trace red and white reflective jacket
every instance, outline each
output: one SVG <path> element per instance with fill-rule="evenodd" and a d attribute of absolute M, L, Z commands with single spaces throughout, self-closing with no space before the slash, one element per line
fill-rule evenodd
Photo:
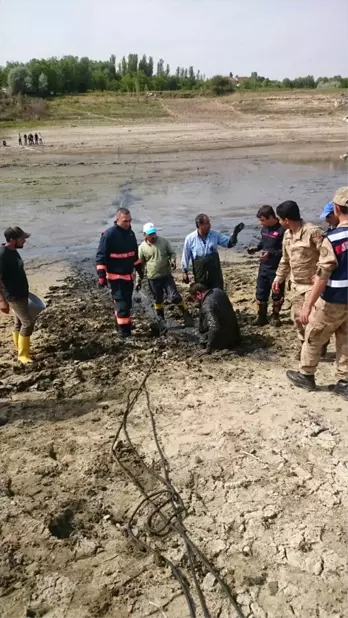
<path fill-rule="evenodd" d="M 101 236 L 96 257 L 96 267 L 99 278 L 107 278 L 109 281 L 122 280 L 132 281 L 134 277 L 134 267 L 140 274 L 142 270 L 142 266 L 138 256 L 138 247 L 135 235 L 131 228 L 126 230 L 115 224 L 115 225 L 107 229 Z"/>

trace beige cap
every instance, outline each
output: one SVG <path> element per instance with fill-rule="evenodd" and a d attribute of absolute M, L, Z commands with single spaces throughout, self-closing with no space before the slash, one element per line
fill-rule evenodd
<path fill-rule="evenodd" d="M 344 206 L 348 207 L 348 187 L 342 187 L 336 191 L 336 193 L 333 199 L 333 202 L 339 206 Z"/>

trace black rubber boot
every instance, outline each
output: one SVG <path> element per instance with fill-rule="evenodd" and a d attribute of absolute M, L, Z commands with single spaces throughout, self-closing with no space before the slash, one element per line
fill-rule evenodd
<path fill-rule="evenodd" d="M 314 375 L 306 375 L 296 371 L 288 370 L 286 373 L 287 378 L 296 386 L 307 390 L 312 391 L 316 390 L 316 386 L 315 379 Z"/>
<path fill-rule="evenodd" d="M 334 385 L 329 385 L 329 390 L 334 393 L 342 397 L 346 400 L 348 400 L 348 381 L 340 380 Z"/>
<path fill-rule="evenodd" d="M 257 326 L 264 326 L 268 324 L 267 309 L 267 303 L 261 302 L 258 306 L 258 317 L 254 324 Z"/>
<path fill-rule="evenodd" d="M 160 319 L 164 320 L 164 310 L 163 308 L 161 309 L 156 309 L 156 314 Z"/>

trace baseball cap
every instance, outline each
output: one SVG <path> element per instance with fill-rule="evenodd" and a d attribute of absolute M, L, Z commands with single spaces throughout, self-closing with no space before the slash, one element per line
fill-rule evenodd
<path fill-rule="evenodd" d="M 334 202 L 332 201 L 325 205 L 320 217 L 322 219 L 326 218 L 326 217 L 334 212 Z"/>
<path fill-rule="evenodd" d="M 333 202 L 339 206 L 343 206 L 348 207 L 348 187 L 341 187 L 341 188 L 337 190 L 335 195 L 333 199 Z"/>
<path fill-rule="evenodd" d="M 149 235 L 157 233 L 157 230 L 154 224 L 150 222 L 148 223 L 146 223 L 143 227 L 143 233 Z"/>
<path fill-rule="evenodd" d="M 26 239 L 30 237 L 30 234 L 23 231 L 20 227 L 16 226 L 14 226 L 6 229 L 4 233 L 6 240 L 22 238 Z"/>

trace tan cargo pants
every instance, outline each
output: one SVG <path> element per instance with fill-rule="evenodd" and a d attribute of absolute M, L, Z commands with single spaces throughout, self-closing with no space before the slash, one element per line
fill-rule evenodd
<path fill-rule="evenodd" d="M 303 343 L 305 339 L 305 328 L 299 320 L 299 317 L 304 303 L 310 294 L 311 288 L 304 292 L 300 292 L 293 287 L 293 293 L 291 299 L 291 318 L 296 328 L 297 332 L 297 336 L 301 343 Z"/>
<path fill-rule="evenodd" d="M 335 333 L 336 341 L 336 354 L 337 376 L 339 380 L 348 380 L 348 309 L 347 305 L 329 303 L 319 298 L 309 317 L 309 322 L 305 330 L 305 341 L 302 347 L 300 366 L 299 365 L 300 372 L 309 375 L 314 375 L 318 364 L 320 360 L 322 346 L 329 340 L 331 335 Z"/>

